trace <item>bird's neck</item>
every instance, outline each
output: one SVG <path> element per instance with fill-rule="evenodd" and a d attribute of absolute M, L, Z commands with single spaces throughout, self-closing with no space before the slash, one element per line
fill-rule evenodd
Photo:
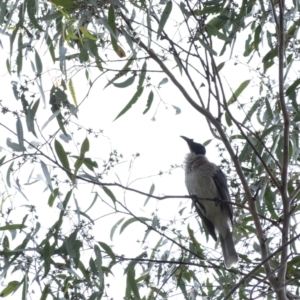
<path fill-rule="evenodd" d="M 188 172 L 192 171 L 195 168 L 201 167 L 203 165 L 209 163 L 209 162 L 205 155 L 198 154 L 192 153 L 188 153 L 185 160 L 185 164 L 186 172 L 190 173 Z"/>

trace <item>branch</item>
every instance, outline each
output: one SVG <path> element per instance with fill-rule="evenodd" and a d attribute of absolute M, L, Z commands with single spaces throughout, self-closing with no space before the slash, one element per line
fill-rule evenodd
<path fill-rule="evenodd" d="M 119 259 L 121 263 L 121 261 L 137 261 L 147 263 L 167 264 L 173 264 L 180 265 L 193 266 L 207 268 L 216 269 L 216 267 L 214 266 L 210 266 L 202 264 L 193 263 L 193 262 L 176 261 L 172 260 L 173 261 L 167 260 L 160 260 L 144 258 L 126 258 L 122 256 L 116 255 L 114 256 Z M 247 275 L 238 269 L 231 269 L 227 271 L 229 271 L 234 274 L 241 275 Z M 263 280 L 262 279 L 256 276 L 252 276 L 252 278 L 257 280 L 259 281 Z"/>
<path fill-rule="evenodd" d="M 279 78 L 279 99 L 284 120 L 283 143 L 282 174 L 281 172 L 282 189 L 281 189 L 283 208 L 283 220 L 282 243 L 284 244 L 289 240 L 290 222 L 290 201 L 288 196 L 287 185 L 288 179 L 289 157 L 289 141 L 290 119 L 285 100 L 284 91 L 284 68 L 285 60 L 284 62 L 285 48 L 285 0 L 278 0 L 279 8 L 279 26 L 277 29 L 277 35 L 279 43 L 278 46 L 278 54 L 279 64 L 278 68 Z M 280 285 L 285 287 L 285 279 L 286 275 L 287 265 L 286 261 L 288 256 L 288 248 L 284 248 L 281 257 L 281 268 L 278 273 L 278 281 Z M 286 290 L 284 287 L 283 289 L 284 295 Z"/>

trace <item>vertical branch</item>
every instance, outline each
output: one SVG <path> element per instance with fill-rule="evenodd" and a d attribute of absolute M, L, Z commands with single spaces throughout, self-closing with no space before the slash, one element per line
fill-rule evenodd
<path fill-rule="evenodd" d="M 282 233 L 282 244 L 287 243 L 289 239 L 290 219 L 290 203 L 288 195 L 287 190 L 289 159 L 289 140 L 290 118 L 287 109 L 284 94 L 284 65 L 285 43 L 285 31 L 284 20 L 285 0 L 279 0 L 279 13 L 277 33 L 278 41 L 278 49 L 279 67 L 278 71 L 279 75 L 279 99 L 283 116 L 284 124 L 283 147 L 283 152 L 282 169 L 281 176 L 282 184 L 281 191 L 283 206 L 283 213 L 284 217 Z M 282 288 L 282 291 L 285 295 L 285 280 L 287 265 L 286 261 L 288 256 L 288 247 L 285 247 L 282 252 L 281 259 L 281 267 L 278 273 L 278 279 L 279 283 Z"/>
<path fill-rule="evenodd" d="M 282 165 L 283 167 L 281 176 L 282 178 L 282 191 L 286 193 L 287 185 L 287 175 L 289 163 L 289 136 L 290 118 L 287 109 L 284 94 L 284 64 L 285 44 L 284 11 L 285 7 L 284 0 L 279 0 L 279 26 L 277 35 L 279 43 L 278 44 L 279 71 L 278 69 L 279 76 L 279 99 L 281 106 L 284 122 L 284 129 L 283 158 Z"/>

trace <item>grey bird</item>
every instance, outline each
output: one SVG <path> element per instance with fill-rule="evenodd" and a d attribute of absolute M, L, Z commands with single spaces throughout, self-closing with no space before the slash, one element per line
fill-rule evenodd
<path fill-rule="evenodd" d="M 219 236 L 226 268 L 230 268 L 238 262 L 238 257 L 234 245 L 231 232 L 233 212 L 231 204 L 222 201 L 230 201 L 230 196 L 227 184 L 227 180 L 225 175 L 219 167 L 213 163 L 209 162 L 205 155 L 206 151 L 205 147 L 202 144 L 196 143 L 191 139 L 181 136 L 188 144 L 190 152 L 186 157 L 185 164 L 185 181 L 187 189 L 193 200 L 197 213 L 201 218 L 210 235 L 217 241 L 217 233 Z M 200 200 L 199 198 L 215 199 L 215 201 Z"/>

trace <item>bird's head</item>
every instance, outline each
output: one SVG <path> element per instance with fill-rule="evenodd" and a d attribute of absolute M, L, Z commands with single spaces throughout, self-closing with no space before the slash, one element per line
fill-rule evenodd
<path fill-rule="evenodd" d="M 181 138 L 183 138 L 187 143 L 191 152 L 192 153 L 204 155 L 206 154 L 206 150 L 204 146 L 203 145 L 199 143 L 196 143 L 192 140 L 194 139 L 190 139 L 184 136 L 181 136 Z"/>

